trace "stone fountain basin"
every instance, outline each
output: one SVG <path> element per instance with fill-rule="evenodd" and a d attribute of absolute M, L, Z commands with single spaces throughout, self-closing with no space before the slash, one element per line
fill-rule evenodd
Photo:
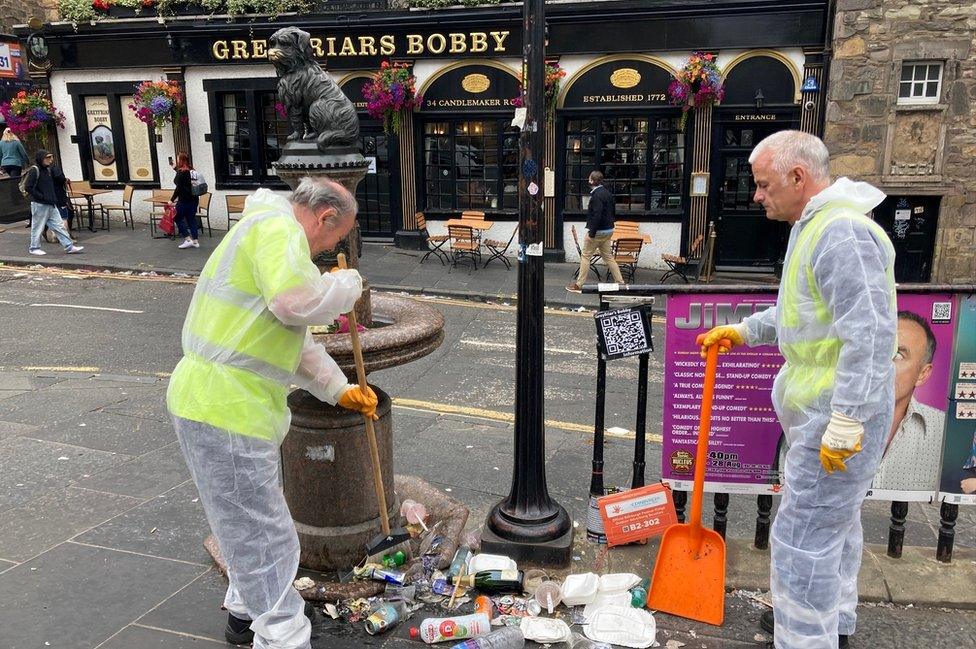
<path fill-rule="evenodd" d="M 428 355 L 439 347 L 443 339 L 444 317 L 438 310 L 415 299 L 383 293 L 371 293 L 373 327 L 359 333 L 366 373 L 400 365 Z M 324 345 L 327 351 L 351 381 L 355 381 L 356 373 L 350 334 L 315 334 L 314 339 Z"/>

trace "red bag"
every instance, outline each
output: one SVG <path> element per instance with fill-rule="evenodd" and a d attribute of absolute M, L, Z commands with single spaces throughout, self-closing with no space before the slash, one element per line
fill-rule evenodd
<path fill-rule="evenodd" d="M 159 223 L 159 227 L 167 236 L 172 236 L 176 233 L 175 220 L 175 206 L 171 203 L 167 203 L 164 208 L 164 214 Z"/>

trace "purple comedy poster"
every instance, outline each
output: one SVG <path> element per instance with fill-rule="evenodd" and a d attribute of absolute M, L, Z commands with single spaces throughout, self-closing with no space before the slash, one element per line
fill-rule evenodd
<path fill-rule="evenodd" d="M 896 372 L 895 419 L 885 441 L 886 449 L 869 497 L 890 500 L 930 501 L 938 489 L 957 302 L 948 294 L 899 294 L 898 348 L 893 357 Z M 779 493 L 781 485 L 780 473 L 788 447 L 771 402 L 772 384 L 783 361 L 776 347 L 740 347 L 720 357 L 716 381 L 705 490 L 732 493 Z M 668 298 L 663 421 L 662 478 L 675 489 L 691 489 L 704 368 L 694 339 L 715 325 L 735 323 L 776 303 L 774 293 L 726 294 L 675 295 Z"/>

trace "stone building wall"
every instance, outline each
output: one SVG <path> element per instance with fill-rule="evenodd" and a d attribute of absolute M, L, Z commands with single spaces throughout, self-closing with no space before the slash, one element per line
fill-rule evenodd
<path fill-rule="evenodd" d="M 14 25 L 24 24 L 33 16 L 40 18 L 45 22 L 57 20 L 58 8 L 57 0 L 0 0 L 0 32 L 11 34 Z"/>
<path fill-rule="evenodd" d="M 833 58 L 830 71 L 824 139 L 831 151 L 831 172 L 874 183 L 888 193 L 941 196 L 931 281 L 939 283 L 976 282 L 976 63 L 976 0 L 838 0 L 833 35 Z M 896 105 L 903 61 L 930 60 L 943 62 L 941 94 L 937 104 L 921 107 Z"/>

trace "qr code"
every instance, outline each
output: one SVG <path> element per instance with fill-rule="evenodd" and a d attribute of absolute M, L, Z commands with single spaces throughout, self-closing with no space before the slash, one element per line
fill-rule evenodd
<path fill-rule="evenodd" d="M 609 314 L 601 318 L 600 323 L 606 346 L 606 350 L 608 355 L 625 354 L 632 351 L 643 350 L 649 347 L 642 318 L 640 313 L 635 310 L 616 314 Z"/>
<path fill-rule="evenodd" d="M 933 323 L 947 323 L 951 321 L 951 310 L 952 302 L 935 302 L 932 306 L 932 317 L 931 319 Z"/>

